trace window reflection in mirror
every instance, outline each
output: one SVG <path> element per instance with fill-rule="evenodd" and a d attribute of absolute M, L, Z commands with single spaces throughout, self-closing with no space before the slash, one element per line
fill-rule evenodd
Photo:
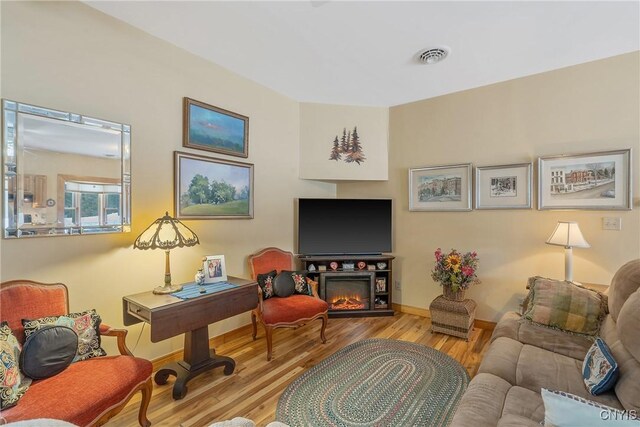
<path fill-rule="evenodd" d="M 3 132 L 4 197 L 3 224 L 5 237 L 21 237 L 51 235 L 65 235 L 130 231 L 130 127 L 126 125 L 5 100 L 3 104 L 4 127 Z"/>

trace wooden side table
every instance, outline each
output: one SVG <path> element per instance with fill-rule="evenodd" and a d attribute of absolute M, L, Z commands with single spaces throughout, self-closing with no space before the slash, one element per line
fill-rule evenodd
<path fill-rule="evenodd" d="M 468 299 L 461 301 L 455 301 L 447 299 L 440 295 L 432 301 L 429 308 L 431 316 L 431 332 L 438 332 L 462 338 L 468 341 L 474 326 L 475 314 L 477 305 L 475 301 Z"/>

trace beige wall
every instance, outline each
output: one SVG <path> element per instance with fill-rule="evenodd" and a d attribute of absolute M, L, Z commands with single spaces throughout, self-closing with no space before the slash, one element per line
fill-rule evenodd
<path fill-rule="evenodd" d="M 558 220 L 576 220 L 592 249 L 574 249 L 574 279 L 580 281 L 608 284 L 617 268 L 627 261 L 640 256 L 640 234 L 639 185 L 634 185 L 634 211 L 573 211 L 501 210 L 438 213 L 408 211 L 408 168 L 469 162 L 479 166 L 527 162 L 543 155 L 588 152 L 632 147 L 633 182 L 638 183 L 640 143 L 640 86 L 640 56 L 637 52 L 608 59 L 391 108 L 390 113 L 390 152 L 389 181 L 382 183 L 342 183 L 338 185 L 338 197 L 393 197 L 395 201 L 394 253 L 397 257 L 395 278 L 401 281 L 402 290 L 393 294 L 396 303 L 425 308 L 441 291 L 428 275 L 433 263 L 433 251 L 438 247 L 445 249 L 476 250 L 480 257 L 479 276 L 484 283 L 468 291 L 469 296 L 478 302 L 478 319 L 496 321 L 504 311 L 515 309 L 524 291 L 527 277 L 537 275 L 564 278 L 563 248 L 544 244 Z M 604 216 L 622 217 L 622 231 L 603 231 L 600 224 Z"/>
<path fill-rule="evenodd" d="M 135 237 L 154 219 L 173 209 L 173 150 L 207 153 L 182 148 L 182 97 L 191 97 L 250 117 L 249 157 L 246 161 L 255 164 L 255 220 L 190 221 L 186 223 L 200 236 L 201 246 L 172 250 L 172 274 L 175 282 L 191 281 L 203 255 L 225 254 L 228 274 L 247 277 L 246 255 L 267 246 L 294 249 L 293 200 L 297 197 L 335 197 L 335 185 L 298 179 L 299 104 L 294 101 L 118 21 L 80 3 L 20 2 L 1 2 L 2 97 L 130 124 L 132 128 L 132 189 L 133 231 L 126 234 L 6 240 L 1 241 L 1 280 L 23 278 L 48 282 L 63 282 L 69 286 L 71 310 L 95 307 L 106 322 L 115 326 L 122 326 L 121 296 L 152 289 L 163 282 L 164 257 L 162 251 L 138 251 L 131 248 Z M 156 357 L 182 347 L 181 337 L 151 345 L 147 327 L 135 353 L 144 357 Z M 215 335 L 250 322 L 247 314 L 211 326 L 210 334 Z M 141 329 L 140 325 L 131 327 L 128 342 L 132 348 Z M 226 156 L 212 156 L 240 160 Z"/>

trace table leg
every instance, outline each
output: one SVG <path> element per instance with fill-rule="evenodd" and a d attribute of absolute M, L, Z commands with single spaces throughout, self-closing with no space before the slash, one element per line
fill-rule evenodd
<path fill-rule="evenodd" d="M 175 401 L 181 399 L 187 394 L 187 383 L 193 378 L 200 374 L 209 370 L 220 366 L 224 366 L 224 374 L 228 375 L 232 374 L 235 368 L 235 361 L 229 357 L 216 355 L 215 350 L 209 348 L 208 328 L 205 327 L 185 333 L 184 359 L 183 361 L 171 363 L 165 366 L 156 373 L 154 377 L 155 382 L 160 385 L 165 384 L 170 375 L 177 377 L 173 389 L 173 397 Z"/>

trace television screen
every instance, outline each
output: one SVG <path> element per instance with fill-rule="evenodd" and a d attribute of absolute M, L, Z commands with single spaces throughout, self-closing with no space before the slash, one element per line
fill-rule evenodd
<path fill-rule="evenodd" d="M 298 208 L 298 253 L 308 255 L 341 254 L 375 254 L 392 251 L 392 200 L 388 199 L 299 199 Z"/>

